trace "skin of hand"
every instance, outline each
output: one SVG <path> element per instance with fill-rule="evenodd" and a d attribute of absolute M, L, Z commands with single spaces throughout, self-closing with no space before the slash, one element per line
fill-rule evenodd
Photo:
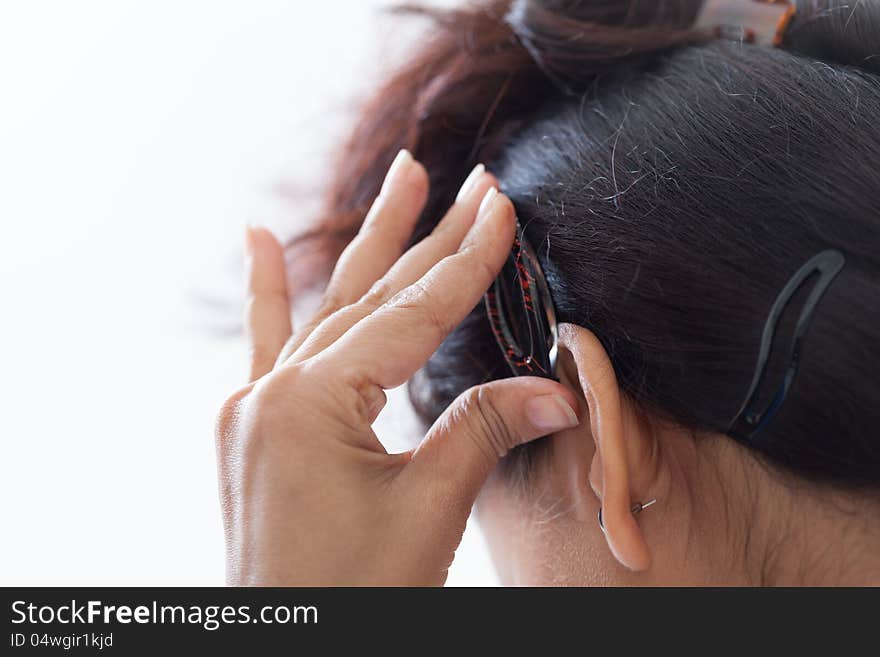
<path fill-rule="evenodd" d="M 453 206 L 430 235 L 403 253 L 428 194 L 427 171 L 406 151 L 400 151 L 359 233 L 339 258 L 316 317 L 293 332 L 282 247 L 267 229 L 248 228 L 248 298 L 246 322 L 252 349 L 250 382 L 225 400 L 216 423 L 218 473 L 226 543 L 227 581 L 234 585 L 442 585 L 480 488 L 498 461 L 511 447 L 578 424 L 576 399 L 566 387 L 546 378 L 520 377 L 491 382 L 466 391 L 441 416 L 414 451 L 389 456 L 370 427 L 387 400 L 383 391 L 404 384 L 428 359 L 444 338 L 479 302 L 505 262 L 514 238 L 514 208 L 480 164 L 465 181 Z"/>

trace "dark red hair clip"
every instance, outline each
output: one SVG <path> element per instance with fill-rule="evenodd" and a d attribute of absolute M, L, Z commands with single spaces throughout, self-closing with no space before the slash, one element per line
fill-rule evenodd
<path fill-rule="evenodd" d="M 485 303 L 492 330 L 509 366 L 515 375 L 542 376 L 555 379 L 557 352 L 557 327 L 555 311 L 545 276 L 534 251 L 525 239 L 522 228 L 517 221 L 514 244 L 506 263 L 485 297 Z"/>

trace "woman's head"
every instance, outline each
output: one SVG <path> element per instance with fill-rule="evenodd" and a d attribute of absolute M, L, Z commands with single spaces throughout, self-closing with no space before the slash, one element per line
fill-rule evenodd
<path fill-rule="evenodd" d="M 591 424 L 515 453 L 485 493 L 482 508 L 496 554 L 511 580 L 563 579 L 579 568 L 586 582 L 609 576 L 595 539 L 627 566 L 642 568 L 651 552 L 682 573 L 696 564 L 681 561 L 681 536 L 668 528 L 686 524 L 694 552 L 711 561 L 713 551 L 740 541 L 773 542 L 780 525 L 769 504 L 796 518 L 783 502 L 794 488 L 852 502 L 880 488 L 880 382 L 873 370 L 880 356 L 880 131 L 880 7 L 879 3 L 801 2 L 782 49 L 719 40 L 691 29 L 700 1 L 488 2 L 468 10 L 435 14 L 434 34 L 368 107 L 343 159 L 321 234 L 331 250 L 352 234 L 395 149 L 406 146 L 427 165 L 432 194 L 414 239 L 430 232 L 473 163 L 485 161 L 516 206 L 518 218 L 544 269 L 564 332 L 559 376 L 581 394 Z M 791 276 L 809 259 L 830 248 L 843 254 L 847 264 L 829 285 L 808 325 L 796 377 L 777 415 L 752 438 L 726 435 L 750 388 L 769 311 Z M 414 406 L 430 422 L 464 389 L 509 373 L 481 306 L 448 340 L 410 386 Z M 771 354 L 788 354 L 803 294 L 781 316 Z M 552 565 L 522 556 L 552 543 L 563 554 Z M 789 364 L 785 358 L 771 357 L 766 380 L 779 382 Z M 628 508 L 649 496 L 659 502 L 636 521 Z M 601 496 L 607 533 L 594 523 Z"/>

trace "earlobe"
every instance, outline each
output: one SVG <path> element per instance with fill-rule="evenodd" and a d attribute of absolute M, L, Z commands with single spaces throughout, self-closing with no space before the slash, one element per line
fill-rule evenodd
<path fill-rule="evenodd" d="M 595 452 L 589 469 L 589 483 L 601 503 L 605 538 L 612 553 L 619 562 L 630 570 L 643 571 L 650 567 L 651 557 L 649 548 L 632 509 L 636 502 L 646 502 L 651 498 L 637 499 L 648 491 L 632 491 L 632 480 L 643 482 L 647 480 L 644 473 L 633 471 L 651 460 L 642 457 L 642 452 L 650 453 L 652 437 L 644 432 L 638 422 L 633 422 L 634 410 L 621 394 L 613 367 L 605 349 L 593 333 L 579 326 L 563 323 L 559 327 L 559 345 L 571 353 L 570 362 L 577 370 L 576 377 L 589 408 L 591 434 L 595 441 Z"/>

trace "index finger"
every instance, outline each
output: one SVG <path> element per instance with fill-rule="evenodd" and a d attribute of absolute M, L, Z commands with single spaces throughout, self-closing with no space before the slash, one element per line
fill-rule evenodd
<path fill-rule="evenodd" d="M 316 358 L 327 364 L 327 371 L 349 371 L 385 389 L 393 388 L 407 381 L 430 357 L 449 333 L 464 319 L 479 302 L 502 268 L 512 247 L 515 230 L 514 207 L 508 198 L 493 189 L 488 192 L 477 218 L 457 252 L 440 260 L 422 278 L 399 293 L 380 308 L 354 326 L 340 339 Z"/>

